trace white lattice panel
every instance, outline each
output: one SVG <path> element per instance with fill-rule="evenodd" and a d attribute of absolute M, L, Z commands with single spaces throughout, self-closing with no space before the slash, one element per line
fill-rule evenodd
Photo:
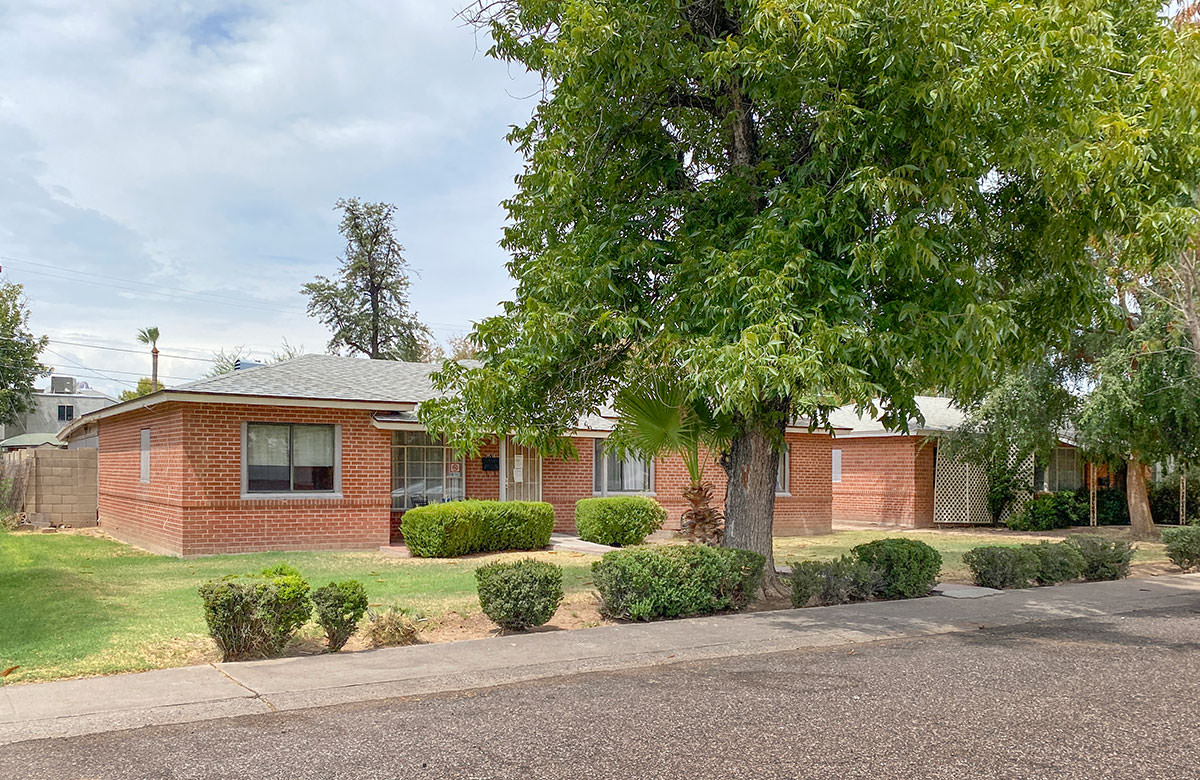
<path fill-rule="evenodd" d="M 936 464 L 934 486 L 934 520 L 936 524 L 959 525 L 979 525 L 992 523 L 987 507 L 987 478 L 984 470 L 943 454 L 939 452 Z"/>

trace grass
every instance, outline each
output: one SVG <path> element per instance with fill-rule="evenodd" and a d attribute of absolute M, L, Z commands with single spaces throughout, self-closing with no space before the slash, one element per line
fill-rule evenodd
<path fill-rule="evenodd" d="M 0 671 L 17 665 L 5 683 L 145 670 L 216 660 L 217 655 L 205 628 L 197 587 L 208 579 L 260 570 L 282 562 L 297 566 L 315 588 L 332 580 L 354 578 L 364 583 L 372 605 L 394 604 L 420 613 L 435 623 L 467 617 L 463 636 L 480 634 L 489 624 L 479 618 L 473 570 L 484 563 L 518 557 L 535 557 L 563 565 L 566 596 L 577 605 L 589 600 L 592 589 L 590 566 L 595 556 L 571 552 L 506 553 L 445 560 L 400 558 L 377 552 L 286 552 L 215 556 L 186 560 L 150 554 L 109 540 L 86 534 L 0 533 Z M 848 553 L 853 546 L 876 539 L 898 535 L 927 541 L 943 555 L 943 580 L 968 582 L 970 577 L 961 556 L 973 546 L 1043 540 L 1047 535 L 957 531 L 941 532 L 864 530 L 844 531 L 825 536 L 776 539 L 776 561 L 832 558 Z M 1164 562 L 1163 545 L 1139 544 L 1134 562 Z M 315 638 L 321 631 L 312 623 L 303 632 Z"/>
<path fill-rule="evenodd" d="M 777 564 L 803 560 L 818 560 L 834 558 L 847 554 L 854 546 L 882 538 L 898 536 L 920 540 L 929 544 L 939 551 L 943 560 L 941 577 L 944 581 L 970 583 L 972 579 L 970 571 L 963 561 L 963 554 L 974 547 L 1007 545 L 1061 540 L 1066 534 L 1062 532 L 1032 533 L 1021 534 L 1012 532 L 984 529 L 975 532 L 958 529 L 946 531 L 873 530 L 853 531 L 841 531 L 830 535 L 810 537 L 792 537 L 776 539 L 774 547 Z M 1135 544 L 1134 563 L 1166 563 L 1164 544 L 1139 542 Z M 1107 527 L 1098 531 L 1108 536 L 1119 536 L 1121 530 L 1128 539 L 1128 528 Z M 1093 532 L 1097 529 L 1071 529 L 1080 533 Z"/>

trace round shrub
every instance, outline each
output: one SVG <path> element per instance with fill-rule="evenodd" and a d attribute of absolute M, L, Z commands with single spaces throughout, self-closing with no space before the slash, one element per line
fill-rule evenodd
<path fill-rule="evenodd" d="M 874 598 L 882 583 L 882 575 L 866 562 L 851 556 L 845 556 L 831 561 L 807 561 L 795 563 L 792 567 L 791 588 L 792 606 L 804 607 L 812 603 L 817 606 L 824 606 L 863 601 Z"/>
<path fill-rule="evenodd" d="M 761 581 L 765 559 L 762 555 L 746 550 L 691 544 L 627 549 L 610 552 L 592 565 L 593 581 L 600 595 L 602 613 L 613 618 L 631 620 L 648 620 L 710 614 L 744 608 L 753 597 Z"/>
<path fill-rule="evenodd" d="M 198 589 L 204 605 L 204 615 L 209 631 L 225 661 L 277 656 L 296 632 L 311 616 L 313 604 L 309 596 L 309 586 L 296 569 L 285 565 L 267 568 L 257 575 L 232 576 L 205 583 Z"/>
<path fill-rule="evenodd" d="M 324 630 L 330 651 L 335 652 L 343 647 L 355 631 L 359 622 L 368 608 L 368 600 L 365 589 L 361 582 L 354 580 L 348 580 L 341 582 L 332 582 L 314 591 L 312 595 L 317 621 Z"/>
<path fill-rule="evenodd" d="M 478 596 L 482 610 L 495 623 L 505 629 L 519 630 L 542 625 L 551 619 L 564 597 L 562 569 L 554 564 L 533 559 L 523 559 L 513 562 L 500 562 L 481 566 L 475 570 Z"/>
<path fill-rule="evenodd" d="M 1072 546 L 1080 552 L 1084 561 L 1082 576 L 1087 581 L 1100 581 L 1122 579 L 1129 575 L 1132 552 L 1132 545 L 1126 540 L 1112 540 L 1096 535 L 1073 535 L 1068 537 L 1065 543 Z"/>
<path fill-rule="evenodd" d="M 655 499 L 644 496 L 625 496 L 623 497 L 588 498 L 577 501 L 575 513 L 576 528 L 581 539 L 600 544 L 620 546 L 640 545 L 649 534 L 659 529 L 668 517 L 666 511 Z"/>
<path fill-rule="evenodd" d="M 850 553 L 878 571 L 882 579 L 879 594 L 882 598 L 893 599 L 913 598 L 927 595 L 938 582 L 942 560 L 940 554 L 931 546 L 918 540 L 899 538 L 887 538 L 856 546 Z"/>
<path fill-rule="evenodd" d="M 1037 555 L 1025 547 L 985 546 L 971 549 L 964 554 L 963 559 L 972 572 L 975 584 L 982 587 L 1002 589 L 1027 588 L 1038 573 L 1039 560 Z"/>
<path fill-rule="evenodd" d="M 403 609 L 392 605 L 380 611 L 368 610 L 366 627 L 364 627 L 363 636 L 368 645 L 375 648 L 393 646 L 406 646 L 418 643 L 419 626 L 418 619 Z"/>
<path fill-rule="evenodd" d="M 1166 545 L 1166 555 L 1171 562 L 1185 571 L 1200 566 L 1200 526 L 1188 526 L 1184 527 L 1168 528 L 1162 530 L 1162 537 Z"/>
<path fill-rule="evenodd" d="M 1082 553 L 1076 547 L 1062 543 L 1043 542 L 1035 545 L 1025 545 L 1026 549 L 1036 556 L 1038 560 L 1037 572 L 1034 578 L 1039 585 L 1050 585 L 1081 578 L 1085 563 Z"/>

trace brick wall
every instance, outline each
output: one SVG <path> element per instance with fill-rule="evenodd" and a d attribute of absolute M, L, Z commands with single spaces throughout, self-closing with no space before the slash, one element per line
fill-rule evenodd
<path fill-rule="evenodd" d="M 277 549 L 364 549 L 388 543 L 391 480 L 390 465 L 390 432 L 373 428 L 368 411 L 216 404 L 169 403 L 99 421 L 101 526 L 117 537 L 152 550 L 185 555 Z M 270 499 L 241 498 L 241 446 L 243 422 L 331 423 L 341 426 L 342 468 L 342 497 Z M 150 483 L 139 483 L 141 428 L 151 429 Z"/>
<path fill-rule="evenodd" d="M 832 512 L 834 520 L 876 523 L 907 527 L 931 527 L 933 523 L 933 484 L 936 446 L 931 443 L 924 446 L 925 438 L 911 436 L 883 436 L 836 439 L 831 442 L 831 449 L 842 450 L 842 481 L 832 485 Z"/>
<path fill-rule="evenodd" d="M 369 548 L 388 543 L 399 517 L 391 512 L 391 431 L 374 428 L 369 411 L 297 407 L 169 402 L 99 421 L 100 519 L 104 528 L 117 537 L 158 552 L 187 555 L 279 549 L 334 549 Z M 242 425 L 246 422 L 313 423 L 341 425 L 341 495 L 267 499 L 242 497 Z M 830 531 L 830 444 L 827 435 L 788 434 L 791 463 L 788 493 L 777 497 L 775 529 L 778 535 L 822 533 Z M 557 531 L 573 531 L 575 502 L 593 495 L 593 438 L 576 438 L 577 459 L 543 459 L 542 499 L 554 505 Z M 677 529 L 685 505 L 680 494 L 687 480 L 681 459 L 660 457 L 655 464 L 656 495 L 668 510 L 667 528 Z M 492 499 L 499 498 L 501 472 L 484 472 L 479 457 L 465 461 L 466 498 Z M 144 427 L 151 431 L 150 482 L 140 483 L 140 432 Z M 710 458 L 705 475 L 716 487 L 715 502 L 723 504 L 724 472 Z M 483 446 L 481 457 L 498 456 L 497 441 Z"/>

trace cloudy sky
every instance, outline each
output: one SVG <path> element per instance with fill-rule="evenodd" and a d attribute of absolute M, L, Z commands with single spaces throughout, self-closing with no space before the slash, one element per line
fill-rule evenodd
<path fill-rule="evenodd" d="M 157 324 L 161 335 L 161 373 L 170 385 L 203 375 L 209 364 L 199 359 L 240 344 L 263 356 L 283 341 L 323 352 L 328 334 L 305 314 L 299 287 L 318 273 L 333 274 L 342 245 L 333 204 L 340 196 L 389 201 L 399 206 L 398 233 L 417 276 L 412 285 L 413 306 L 441 339 L 465 332 L 512 293 L 498 241 L 505 217 L 498 203 L 511 192 L 521 161 L 503 140 L 508 127 L 529 117 L 539 83 L 531 75 L 484 57 L 488 41 L 454 17 L 466 0 L 395 0 L 215 2 L 0 0 L 0 265 L 5 279 L 25 284 L 35 330 L 52 338 L 44 362 L 114 395 L 148 373 L 149 356 L 133 352 L 137 328 Z"/>

